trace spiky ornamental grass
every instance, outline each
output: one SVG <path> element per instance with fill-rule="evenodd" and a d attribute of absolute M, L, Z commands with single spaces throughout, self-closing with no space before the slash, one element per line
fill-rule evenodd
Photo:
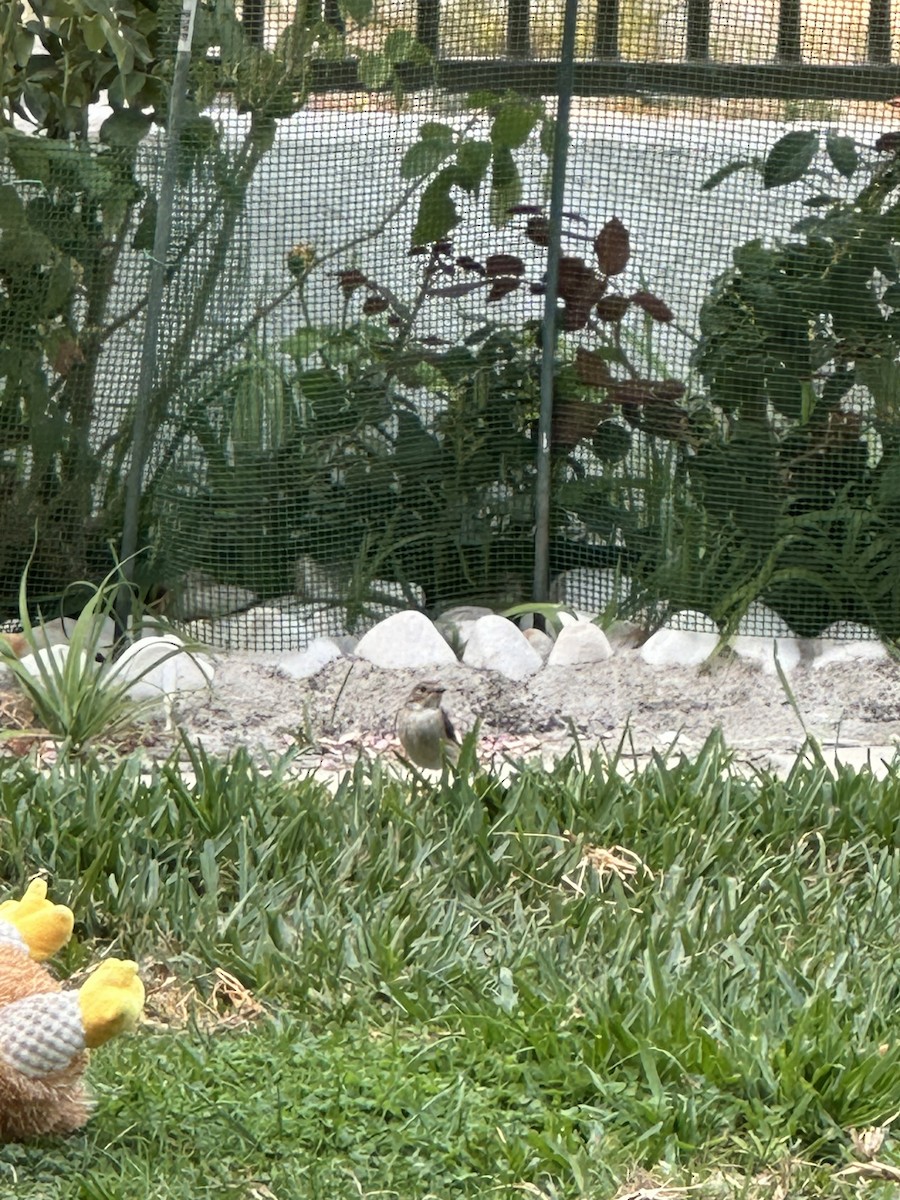
<path fill-rule="evenodd" d="M 19 621 L 28 653 L 27 662 L 17 656 L 6 639 L 0 636 L 0 663 L 11 675 L 29 703 L 40 726 L 58 739 L 60 754 L 79 753 L 88 745 L 101 739 L 110 742 L 160 706 L 164 699 L 134 699 L 133 688 L 162 662 L 200 647 L 179 640 L 170 650 L 155 654 L 143 669 L 120 670 L 103 635 L 114 622 L 123 585 L 120 568 L 116 566 L 98 585 L 84 580 L 72 585 L 72 591 L 84 595 L 78 615 L 67 622 L 67 644 L 50 646 L 41 625 L 32 621 L 33 606 L 28 593 L 28 568 L 23 572 L 19 590 Z M 141 614 L 135 596 L 132 607 L 132 624 L 138 628 Z M 167 631 L 155 616 L 154 623 L 159 632 Z"/>
<path fill-rule="evenodd" d="M 243 752 L 225 764 L 191 751 L 191 784 L 173 761 L 147 779 L 129 762 L 109 771 L 90 761 L 71 761 L 44 775 L 20 761 L 0 771 L 0 870 L 15 889 L 38 867 L 49 870 L 56 895 L 75 907 L 83 941 L 65 961 L 71 968 L 96 955 L 90 940 L 116 941 L 146 962 L 164 960 L 203 991 L 217 966 L 232 973 L 265 1004 L 268 1014 L 241 1031 L 147 1031 L 98 1053 L 94 1074 L 102 1095 L 98 1113 L 81 1140 L 13 1152 L 19 1175 L 16 1196 L 68 1196 L 63 1180 L 80 1171 L 86 1197 L 113 1195 L 121 1163 L 147 1196 L 250 1195 L 301 1196 L 610 1196 L 638 1170 L 672 1186 L 706 1180 L 705 1194 L 770 1195 L 786 1171 L 805 1195 L 851 1195 L 853 1179 L 836 1174 L 853 1159 L 851 1130 L 884 1124 L 900 1109 L 900 1053 L 895 1014 L 900 981 L 895 942 L 900 910 L 900 773 L 831 772 L 813 755 L 785 780 L 739 771 L 715 737 L 693 761 L 657 759 L 631 776 L 603 757 L 570 757 L 550 773 L 528 765 L 507 785 L 485 776 L 406 785 L 373 764 L 360 764 L 333 795 L 319 783 L 292 775 L 288 760 L 261 772 Z M 877 1158 L 896 1163 L 889 1136 Z"/>

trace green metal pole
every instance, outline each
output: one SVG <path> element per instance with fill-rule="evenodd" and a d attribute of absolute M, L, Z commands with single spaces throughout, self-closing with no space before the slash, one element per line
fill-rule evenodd
<path fill-rule="evenodd" d="M 533 600 L 544 603 L 549 597 L 549 543 L 552 476 L 551 435 L 557 332 L 557 307 L 562 218 L 569 138 L 569 122 L 574 79 L 574 64 L 577 0 L 566 0 L 561 56 L 558 77 L 557 114 L 553 146 L 549 220 L 549 241 L 543 327 L 542 331 L 541 398 L 539 418 L 535 507 L 535 527 Z"/>
<path fill-rule="evenodd" d="M 159 331 L 166 283 L 167 258 L 171 237 L 171 222 L 177 171 L 177 158 L 187 86 L 197 0 L 182 0 L 177 50 L 167 117 L 165 153 L 160 181 L 154 240 L 148 283 L 146 312 L 133 423 L 131 460 L 126 481 L 122 536 L 120 546 L 122 587 L 119 594 L 116 613 L 119 634 L 126 632 L 131 602 L 131 585 L 134 575 L 134 557 L 139 548 L 137 543 L 144 471 L 148 453 L 149 405 L 157 368 Z"/>

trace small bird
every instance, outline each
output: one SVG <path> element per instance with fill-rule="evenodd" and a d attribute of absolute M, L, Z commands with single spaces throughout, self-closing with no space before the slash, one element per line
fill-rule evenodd
<path fill-rule="evenodd" d="M 397 720 L 397 731 L 404 750 L 409 759 L 419 767 L 435 770 L 441 769 L 445 761 L 456 764 L 459 753 L 459 743 L 451 722 L 441 705 L 442 697 L 446 689 L 438 682 L 428 681 L 417 684 L 398 713 Z"/>

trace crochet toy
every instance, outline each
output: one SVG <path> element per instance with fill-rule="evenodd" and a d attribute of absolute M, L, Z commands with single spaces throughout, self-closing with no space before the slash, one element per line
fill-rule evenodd
<path fill-rule="evenodd" d="M 103 961 L 78 990 L 65 991 L 41 963 L 62 947 L 71 937 L 74 919 L 71 909 L 46 900 L 47 882 L 34 879 L 21 899 L 0 903 L 0 1141 L 18 1141 L 47 1133 L 66 1133 L 81 1127 L 90 1116 L 91 1105 L 82 1079 L 90 1050 L 136 1024 L 144 1003 L 144 989 L 133 961 L 112 959 Z"/>

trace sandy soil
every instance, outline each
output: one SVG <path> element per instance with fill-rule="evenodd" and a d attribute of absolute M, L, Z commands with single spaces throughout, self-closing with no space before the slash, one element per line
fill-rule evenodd
<path fill-rule="evenodd" d="M 891 757 L 900 729 L 900 665 L 890 661 L 853 663 L 821 669 L 797 668 L 791 679 L 796 708 L 778 679 L 743 661 L 722 661 L 707 670 L 651 668 L 632 650 L 622 650 L 606 663 L 576 668 L 546 668 L 524 683 L 515 683 L 495 674 L 458 666 L 430 672 L 384 671 L 360 660 L 337 660 L 310 681 L 292 681 L 278 673 L 275 659 L 230 652 L 217 657 L 213 690 L 180 698 L 173 713 L 176 725 L 213 754 L 225 754 L 243 744 L 255 755 L 283 752 L 299 744 L 310 764 L 332 769 L 352 762 L 359 752 L 390 754 L 396 751 L 395 714 L 414 682 L 426 677 L 439 678 L 446 685 L 445 707 L 462 734 L 478 722 L 483 755 L 558 753 L 576 736 L 583 745 L 614 749 L 623 737 L 640 757 L 673 744 L 690 754 L 718 727 L 740 760 L 761 765 L 789 763 L 804 740 L 804 725 L 825 749 L 850 762 Z M 171 747 L 177 734 L 159 732 L 154 749 L 157 754 Z"/>

